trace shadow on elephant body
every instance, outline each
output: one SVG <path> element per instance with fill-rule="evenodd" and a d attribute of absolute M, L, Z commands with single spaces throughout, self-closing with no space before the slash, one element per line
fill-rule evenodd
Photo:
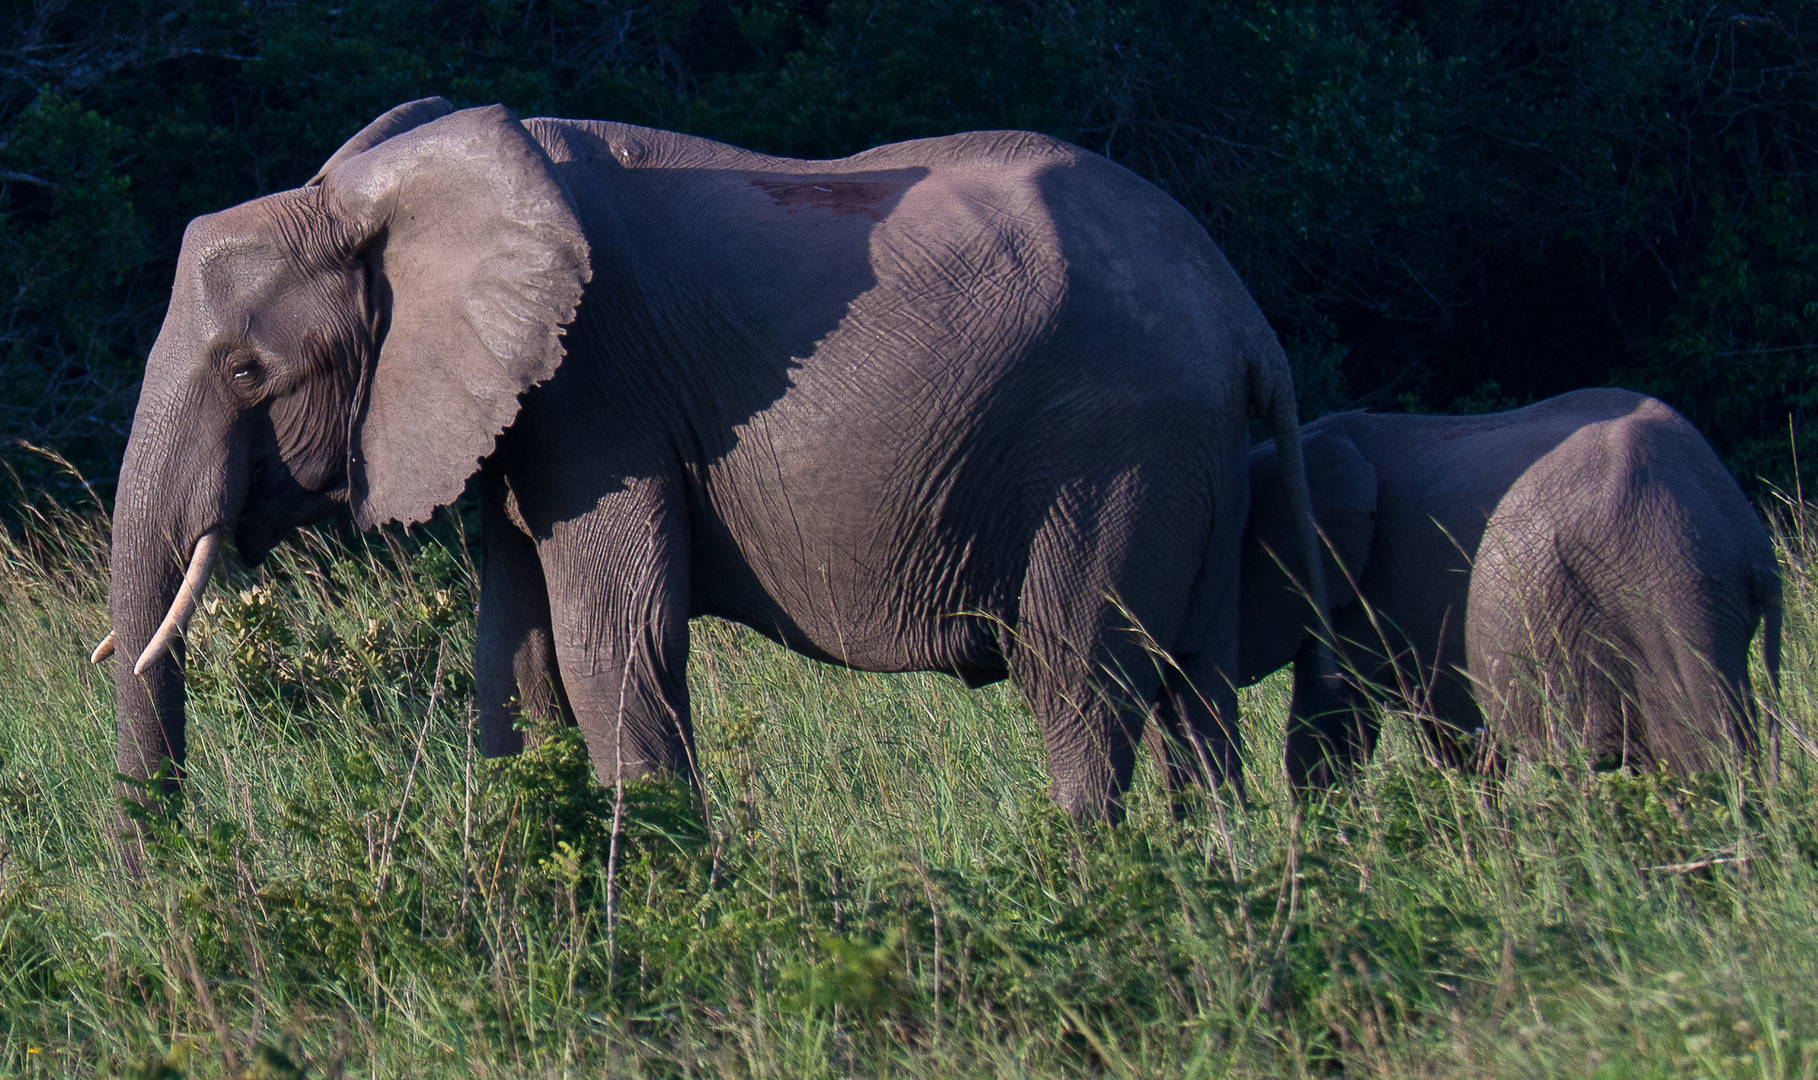
<path fill-rule="evenodd" d="M 1556 752 L 1560 725 L 1545 716 L 1576 706 L 1579 747 L 1630 764 L 1695 769 L 1718 764 L 1721 757 L 1689 751 L 1692 743 L 1726 748 L 1721 761 L 1753 746 L 1747 651 L 1756 625 L 1766 618 L 1770 675 L 1778 676 L 1778 576 L 1766 530 L 1702 437 L 1672 410 L 1651 398 L 1621 390 L 1578 391 L 1507 413 L 1457 417 L 1338 414 L 1308 425 L 1305 438 L 1316 514 L 1345 570 L 1328 623 L 1349 685 L 1340 695 L 1320 697 L 1298 665 L 1287 764 L 1297 783 L 1328 781 L 1370 755 L 1378 726 L 1375 708 L 1387 704 L 1421 718 L 1437 754 L 1451 764 L 1490 764 L 1500 746 L 1531 756 Z M 1267 488 L 1258 486 L 1245 556 L 1244 683 L 1295 660 L 1310 636 L 1310 610 L 1266 550 L 1277 532 Z M 1544 672 L 1543 695 L 1510 693 L 1514 668 Z M 1252 452 L 1252 470 L 1267 467 L 1267 444 Z M 1545 577 L 1551 594 L 1515 587 Z M 1356 524 L 1361 513 L 1372 516 L 1367 536 Z M 1661 683 L 1680 688 L 1668 696 L 1653 691 Z"/>

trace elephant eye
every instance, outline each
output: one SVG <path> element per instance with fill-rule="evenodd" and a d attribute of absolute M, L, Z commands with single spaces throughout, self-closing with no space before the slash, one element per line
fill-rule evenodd
<path fill-rule="evenodd" d="M 228 368 L 232 382 L 237 389 L 250 389 L 256 387 L 262 379 L 262 366 L 256 355 L 249 352 L 238 352 L 229 358 Z"/>

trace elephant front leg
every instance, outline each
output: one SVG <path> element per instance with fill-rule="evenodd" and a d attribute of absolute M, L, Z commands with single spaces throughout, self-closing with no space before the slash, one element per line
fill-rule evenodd
<path fill-rule="evenodd" d="M 548 590 L 535 544 L 512 509 L 505 480 L 489 470 L 482 477 L 482 568 L 475 664 L 476 692 L 482 750 L 488 757 L 521 753 L 526 741 L 518 720 L 524 720 L 533 730 L 556 722 L 575 723 L 557 665 Z"/>
<path fill-rule="evenodd" d="M 538 547 L 548 584 L 556 652 L 564 686 L 599 780 L 610 785 L 619 777 L 671 774 L 696 781 L 695 757 L 685 671 L 688 649 L 689 544 L 678 484 L 658 479 L 631 478 L 580 516 L 553 523 Z"/>

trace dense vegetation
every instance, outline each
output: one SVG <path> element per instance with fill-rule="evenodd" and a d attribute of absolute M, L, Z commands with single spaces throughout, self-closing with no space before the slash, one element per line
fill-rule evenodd
<path fill-rule="evenodd" d="M 464 104 L 504 101 L 522 113 L 612 118 L 705 134 L 776 154 L 839 156 L 879 142 L 982 127 L 1038 128 L 1106 153 L 1160 184 L 1197 212 L 1228 252 L 1291 348 L 1309 415 L 1355 402 L 1390 408 L 1483 409 L 1590 384 L 1617 383 L 1660 394 L 1700 424 L 1743 477 L 1789 478 L 1789 432 L 1818 406 L 1818 179 L 1818 8 L 1808 0 L 1195 0 L 361 0 L 152 0 L 110 4 L 12 0 L 0 5 L 0 270 L 0 433 L 54 443 L 107 477 L 125 436 L 136 374 L 160 320 L 180 231 L 190 216 L 303 181 L 339 142 L 392 103 L 437 92 Z"/>
<path fill-rule="evenodd" d="M 17 541 L 0 540 L 0 1073 L 137 1077 L 923 1077 L 1686 1076 L 1785 1080 L 1818 1076 L 1818 935 L 1818 536 L 1784 537 L 1789 609 L 1783 766 L 1737 783 L 1595 772 L 1576 761 L 1516 770 L 1498 791 L 1429 765 L 1400 715 L 1375 766 L 1341 798 L 1297 812 L 1278 769 L 1286 686 L 1245 693 L 1250 791 L 1218 791 L 1175 822 L 1145 765 L 1128 823 L 1081 834 L 1047 800 L 1036 725 L 1012 690 L 968 691 L 946 676 L 870 676 L 812 663 L 724 623 L 696 622 L 691 675 L 706 788 L 599 787 L 573 734 L 554 733 L 518 760 L 475 760 L 470 705 L 473 575 L 465 543 L 308 542 L 283 548 L 259 578 L 236 574 L 215 590 L 192 630 L 191 778 L 181 818 L 153 815 L 148 877 L 128 879 L 111 844 L 112 683 L 85 655 L 105 627 L 104 524 L 39 505 Z"/>

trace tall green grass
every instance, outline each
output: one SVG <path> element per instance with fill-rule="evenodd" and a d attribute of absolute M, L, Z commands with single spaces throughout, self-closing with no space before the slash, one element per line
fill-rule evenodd
<path fill-rule="evenodd" d="M 476 758 L 471 701 L 473 565 L 459 538 L 345 547 L 316 537 L 282 550 L 264 572 L 218 582 L 192 632 L 191 770 L 182 808 L 152 820 L 148 876 L 128 878 L 114 846 L 112 682 L 85 657 L 106 628 L 105 525 L 96 517 L 44 506 L 0 542 L 0 1070 L 19 1075 L 252 1076 L 1603 1076 L 1811 1077 L 1818 1074 L 1818 654 L 1818 546 L 1796 527 L 1784 532 L 1789 627 L 1782 712 L 1788 734 L 1779 776 L 1731 782 L 1598 773 L 1569 762 L 1515 769 L 1498 789 L 1430 765 L 1406 717 L 1391 714 L 1379 757 L 1343 795 L 1297 811 L 1277 764 L 1287 689 L 1277 680 L 1245 693 L 1250 788 L 1209 794 L 1176 821 L 1146 764 L 1122 826 L 1078 831 L 1048 803 L 1038 730 L 1009 688 L 970 692 L 943 676 L 871 676 L 813 664 L 723 622 L 696 622 L 691 672 L 705 791 L 656 784 L 600 789 L 574 736 L 549 731 L 519 760 Z"/>

